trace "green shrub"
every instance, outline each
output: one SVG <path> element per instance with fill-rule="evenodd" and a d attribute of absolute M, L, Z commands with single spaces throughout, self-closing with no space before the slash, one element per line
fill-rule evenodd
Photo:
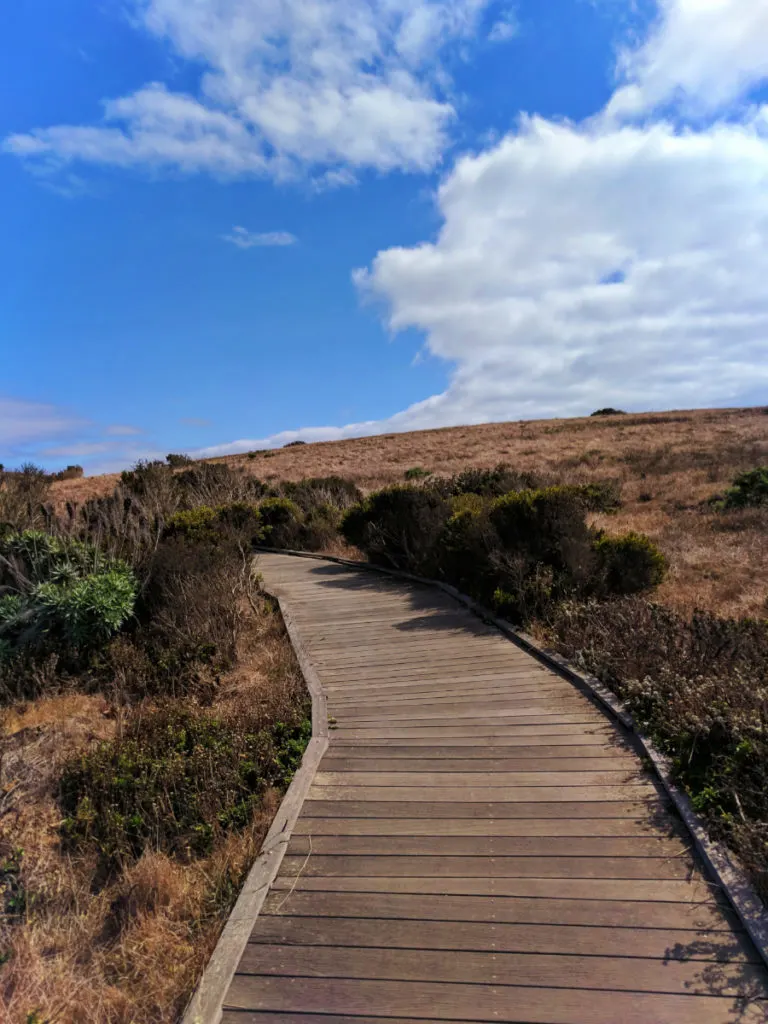
<path fill-rule="evenodd" d="M 666 573 L 667 565 L 665 557 L 655 544 L 646 536 L 633 532 L 629 532 L 623 535 L 614 537 L 602 536 L 596 542 L 595 549 L 599 562 L 599 571 L 608 593 L 628 595 L 652 589 L 661 583 Z"/>
<path fill-rule="evenodd" d="M 759 467 L 741 474 L 736 477 L 731 488 L 726 491 L 722 505 L 726 509 L 733 509 L 758 506 L 768 504 L 768 467 Z"/>
<path fill-rule="evenodd" d="M 444 481 L 436 482 L 435 486 L 446 496 L 455 496 L 466 493 L 471 493 L 487 497 L 499 497 L 514 491 L 536 488 L 539 484 L 537 477 L 532 473 L 516 471 L 504 462 L 492 468 L 469 468 Z"/>
<path fill-rule="evenodd" d="M 300 545 L 303 516 L 302 511 L 296 503 L 288 498 L 282 497 L 271 497 L 263 500 L 258 507 L 263 531 L 263 542 L 268 546 L 286 549 L 294 549 Z"/>
<path fill-rule="evenodd" d="M 94 547 L 75 541 L 64 541 L 38 531 L 6 534 L 0 542 L 2 565 L 0 572 L 0 637 L 6 657 L 25 650 L 42 653 L 54 651 L 71 658 L 96 648 L 116 633 L 132 614 L 139 585 L 132 571 L 123 562 L 106 560 Z"/>
<path fill-rule="evenodd" d="M 298 544 L 302 550 L 311 551 L 319 551 L 331 545 L 338 537 L 342 514 L 341 510 L 337 506 L 330 504 L 322 504 L 310 508 L 306 513 L 301 524 Z"/>
<path fill-rule="evenodd" d="M 427 478 L 432 475 L 432 471 L 419 466 L 414 466 L 406 470 L 404 474 L 404 480 L 409 481 Z"/>
<path fill-rule="evenodd" d="M 289 723 L 277 722 L 268 727 L 253 711 L 222 717 L 198 707 L 169 703 L 153 709 L 133 711 L 120 738 L 105 742 L 69 763 L 62 774 L 59 796 L 64 817 L 63 833 L 70 846 L 95 848 L 107 864 L 115 867 L 139 856 L 147 846 L 183 856 L 208 853 L 220 835 L 247 826 L 267 787 L 285 788 L 299 765 L 311 733 L 311 722 L 301 718 Z"/>
<path fill-rule="evenodd" d="M 171 453 L 166 456 L 166 463 L 172 468 L 181 468 L 190 465 L 193 461 L 191 457 L 185 454 L 177 453 Z"/>
<path fill-rule="evenodd" d="M 363 550 L 374 563 L 429 576 L 435 570 L 435 549 L 444 526 L 451 513 L 450 503 L 433 489 L 402 485 L 395 485 L 371 494 L 362 502 L 348 510 L 341 523 L 341 531 L 347 541 Z"/>
<path fill-rule="evenodd" d="M 490 516 L 504 550 L 524 557 L 527 562 L 544 564 L 556 571 L 586 577 L 592 566 L 591 533 L 585 521 L 583 504 L 577 489 L 556 486 L 538 490 L 527 490 L 509 494 L 495 500 L 491 505 Z"/>
<path fill-rule="evenodd" d="M 293 501 L 306 513 L 320 506 L 332 506 L 344 510 L 359 502 L 364 495 L 353 481 L 337 475 L 332 475 L 327 477 L 305 478 L 297 482 L 287 481 L 281 485 L 282 494 Z"/>
<path fill-rule="evenodd" d="M 212 508 L 202 505 L 191 510 L 177 512 L 169 516 L 165 524 L 164 532 L 166 536 L 179 536 L 191 542 L 214 541 L 216 537 L 216 511 Z"/>
<path fill-rule="evenodd" d="M 626 415 L 625 411 L 611 407 L 605 407 L 594 411 L 591 416 L 595 417 L 600 416 L 605 416 Z"/>
<path fill-rule="evenodd" d="M 621 482 L 615 479 L 605 479 L 577 486 L 579 491 L 585 503 L 585 507 L 590 511 L 610 513 L 616 511 L 621 508 Z"/>
<path fill-rule="evenodd" d="M 440 576 L 463 591 L 482 600 L 488 600 L 496 585 L 496 577 L 490 561 L 490 555 L 498 541 L 489 519 L 489 502 L 474 492 L 456 496 L 450 501 L 451 512 L 444 526 L 437 545 L 435 558 Z"/>

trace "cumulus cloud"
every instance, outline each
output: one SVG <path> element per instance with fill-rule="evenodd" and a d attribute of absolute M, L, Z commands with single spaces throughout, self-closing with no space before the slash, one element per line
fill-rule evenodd
<path fill-rule="evenodd" d="M 614 95 L 606 111 L 610 116 L 623 117 L 642 115 L 673 101 L 690 111 L 701 114 L 721 110 L 768 76 L 768 6 L 760 0 L 659 0 L 659 17 L 648 38 L 636 48 L 625 50 L 621 56 L 619 68 L 625 83 Z"/>
<path fill-rule="evenodd" d="M 128 166 L 175 167 L 187 172 L 204 171 L 222 175 L 292 175 L 305 166 L 329 170 L 362 168 L 428 170 L 440 159 L 455 110 L 445 94 L 445 75 L 439 61 L 445 48 L 473 37 L 486 0 L 249 0 L 134 0 L 141 23 L 149 32 L 168 41 L 176 54 L 205 69 L 196 96 L 173 92 L 160 83 L 149 83 L 130 95 L 106 102 L 102 125 L 60 125 L 12 136 L 4 141 L 7 151 L 54 168 L 77 161 Z"/>
<path fill-rule="evenodd" d="M 249 249 L 255 247 L 280 247 L 291 246 L 297 242 L 297 238 L 291 233 L 284 231 L 277 231 L 257 233 L 252 232 L 241 226 L 235 226 L 229 234 L 222 236 L 224 240 L 242 249 Z"/>
<path fill-rule="evenodd" d="M 763 110 L 745 124 L 721 123 L 699 132 L 678 132 L 665 122 L 648 127 L 591 128 L 527 119 L 519 131 L 486 152 L 460 160 L 437 194 L 443 225 L 436 242 L 379 252 L 371 267 L 355 274 L 361 288 L 387 303 L 389 324 L 394 330 L 415 327 L 426 332 L 431 353 L 455 365 L 450 389 L 408 413 L 435 423 L 584 412 L 604 403 L 641 407 L 696 406 L 734 401 L 768 381 L 765 357 L 768 323 L 768 134 Z"/>

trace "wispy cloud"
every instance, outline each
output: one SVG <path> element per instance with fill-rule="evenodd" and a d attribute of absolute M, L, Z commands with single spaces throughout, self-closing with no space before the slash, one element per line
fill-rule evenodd
<path fill-rule="evenodd" d="M 212 421 L 206 418 L 200 417 L 183 417 L 178 420 L 182 425 L 194 427 L 207 427 L 212 425 Z"/>
<path fill-rule="evenodd" d="M 520 32 L 520 26 L 518 18 L 514 11 L 508 11 L 505 15 L 496 21 L 492 26 L 488 35 L 488 40 L 493 43 L 501 43 L 506 42 L 518 36 Z"/>
<path fill-rule="evenodd" d="M 20 452 L 24 446 L 41 440 L 63 435 L 83 427 L 83 420 L 54 405 L 9 398 L 0 398 L 0 444 L 12 453 Z"/>
<path fill-rule="evenodd" d="M 133 436 L 142 434 L 143 430 L 137 426 L 116 424 L 107 427 L 106 434 L 112 436 Z"/>
<path fill-rule="evenodd" d="M 283 247 L 290 246 L 296 243 L 298 239 L 288 231 L 253 232 L 241 226 L 235 226 L 230 233 L 222 236 L 224 240 L 242 249 L 249 249 L 255 247 Z"/>

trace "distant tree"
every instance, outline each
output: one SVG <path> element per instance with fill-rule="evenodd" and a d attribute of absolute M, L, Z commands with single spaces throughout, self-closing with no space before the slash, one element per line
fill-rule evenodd
<path fill-rule="evenodd" d="M 597 410 L 592 413 L 591 416 L 602 416 L 625 415 L 625 411 L 611 407 L 606 407 Z"/>

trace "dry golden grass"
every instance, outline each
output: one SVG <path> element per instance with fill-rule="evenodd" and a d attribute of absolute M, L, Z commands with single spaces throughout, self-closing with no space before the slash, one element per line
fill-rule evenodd
<path fill-rule="evenodd" d="M 100 740 L 109 739 L 120 729 L 121 709 L 99 696 L 65 693 L 5 709 L 2 720 L 2 756 L 0 760 L 0 865 L 7 865 L 18 849 L 23 851 L 19 875 L 0 877 L 0 953 L 8 958 L 0 973 L 0 1021 L 9 1024 L 163 1024 L 177 1021 L 212 950 L 243 877 L 254 860 L 280 799 L 275 791 L 268 792 L 248 830 L 230 836 L 209 857 L 183 862 L 151 850 L 117 876 L 103 882 L 94 857 L 68 855 L 60 845 L 61 815 L 56 802 L 56 787 L 63 762 Z M 222 679 L 215 705 L 222 710 L 263 701 L 277 714 L 303 685 L 295 656 L 277 614 L 266 612 L 243 636 L 238 667 Z M 23 892 L 27 903 L 20 918 L 10 901 Z"/>
<path fill-rule="evenodd" d="M 402 479 L 407 468 L 417 465 L 445 476 L 470 466 L 490 467 L 503 460 L 516 468 L 576 481 L 615 476 L 623 482 L 625 504 L 620 513 L 600 521 L 611 532 L 635 529 L 650 535 L 670 557 L 670 576 L 658 593 L 658 599 L 685 613 L 699 607 L 727 616 L 765 615 L 768 586 L 768 546 L 765 542 L 766 517 L 758 515 L 729 516 L 728 523 L 699 503 L 728 486 L 737 472 L 768 462 L 768 417 L 761 409 L 743 410 L 704 410 L 608 417 L 488 424 L 296 446 L 249 456 L 232 456 L 221 459 L 261 478 L 275 480 L 339 474 L 353 479 L 366 491 Z M 53 491 L 58 499 L 77 501 L 112 490 L 115 475 L 56 483 Z"/>

